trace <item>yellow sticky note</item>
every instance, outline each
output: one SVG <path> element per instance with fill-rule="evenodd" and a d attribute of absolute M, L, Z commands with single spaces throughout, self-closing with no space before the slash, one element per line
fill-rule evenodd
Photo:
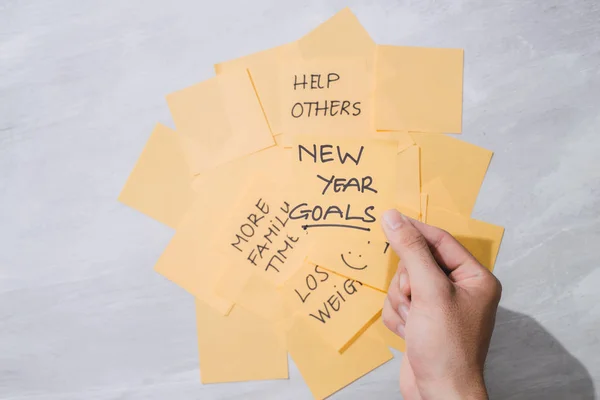
<path fill-rule="evenodd" d="M 212 228 L 219 220 L 206 211 L 211 202 L 202 196 L 198 196 L 189 211 L 179 225 L 175 234 L 160 257 L 155 266 L 155 271 L 177 284 L 196 297 L 206 302 L 223 314 L 227 314 L 234 303 L 216 295 L 213 290 L 223 273 L 222 268 L 216 268 L 206 263 L 206 255 L 211 252 L 206 239 L 210 237 Z"/>
<path fill-rule="evenodd" d="M 392 354 L 387 347 L 378 336 L 368 333 L 362 335 L 344 352 L 340 354 L 329 343 L 323 339 L 305 317 L 298 316 L 286 334 L 288 351 L 316 400 L 324 399 L 364 375 L 393 358 Z"/>
<path fill-rule="evenodd" d="M 412 147 L 415 143 L 412 137 L 408 131 L 389 131 L 379 130 L 375 132 L 375 138 L 387 140 L 393 140 L 398 141 L 398 148 L 397 150 L 399 154 L 406 149 Z"/>
<path fill-rule="evenodd" d="M 291 208 L 290 203 L 286 200 L 262 195 L 259 191 L 252 190 L 237 206 L 237 210 L 232 210 L 234 217 L 225 225 L 224 232 L 213 237 L 215 249 L 221 252 L 223 263 L 233 265 L 242 265 L 261 273 L 274 283 L 279 284 L 283 282 L 299 268 L 304 258 L 302 244 L 306 239 L 306 234 L 298 221 L 290 220 L 288 215 Z"/>
<path fill-rule="evenodd" d="M 235 190 L 237 194 L 244 193 L 238 189 L 242 188 L 245 190 L 249 188 L 249 183 L 255 179 L 268 180 L 268 184 L 263 185 L 262 189 L 274 194 L 282 193 L 287 191 L 289 178 L 292 172 L 292 152 L 277 146 L 268 148 L 220 166 L 212 171 L 196 176 L 192 183 L 192 189 L 196 192 L 207 196 L 216 197 L 212 192 L 213 187 L 219 190 Z"/>
<path fill-rule="evenodd" d="M 216 294 L 242 305 L 248 309 L 271 320 L 280 313 L 280 306 L 277 302 L 276 287 L 288 279 L 302 267 L 306 254 L 307 234 L 301 227 L 301 223 L 290 219 L 288 215 L 291 205 L 285 194 L 269 191 L 271 184 L 266 176 L 253 183 L 228 216 L 228 220 L 222 221 L 220 231 L 213 234 L 211 248 L 218 256 L 211 260 L 212 269 L 220 265 L 227 271 L 220 279 L 216 288 Z M 253 275 L 259 275 L 271 284 L 253 279 Z"/>
<path fill-rule="evenodd" d="M 420 152 L 419 147 L 414 145 L 397 154 L 397 162 L 396 199 L 397 203 L 411 209 L 419 209 L 421 192 L 420 175 Z"/>
<path fill-rule="evenodd" d="M 290 316 L 290 311 L 286 307 L 281 289 L 263 275 L 245 268 L 230 268 L 217 286 L 217 293 L 227 298 L 234 298 L 236 306 L 241 307 L 266 320 L 274 323 L 278 323 Z"/>
<path fill-rule="evenodd" d="M 420 148 L 421 172 L 421 190 L 429 194 L 429 206 L 447 208 L 443 202 L 446 195 L 435 191 L 436 187 L 429 185 L 435 180 L 439 178 L 443 186 L 449 192 L 458 211 L 465 216 L 470 216 L 493 153 L 488 150 L 446 135 L 419 133 L 412 133 L 413 139 Z"/>
<path fill-rule="evenodd" d="M 386 292 L 397 267 L 398 259 L 396 255 L 385 241 L 353 236 L 347 232 L 340 232 L 335 234 L 336 238 L 330 241 L 324 240 L 316 241 L 308 250 L 307 258 L 312 262 L 345 277 L 355 279 L 379 291 Z"/>
<path fill-rule="evenodd" d="M 211 239 L 219 229 L 227 215 L 237 208 L 237 203 L 247 189 L 248 183 L 257 175 L 258 171 L 262 174 L 269 173 L 276 175 L 289 170 L 290 161 L 286 157 L 286 151 L 275 146 L 221 166 L 197 177 L 193 183 L 194 190 L 198 193 L 189 211 L 178 226 L 176 232 L 155 266 L 155 270 L 197 297 L 213 304 L 217 303 L 216 308 L 225 314 L 233 303 L 214 293 L 216 286 L 226 270 L 221 261 L 221 255 L 212 245 Z M 274 191 L 280 190 L 273 187 Z"/>
<path fill-rule="evenodd" d="M 438 177 L 428 182 L 423 186 L 423 190 L 428 193 L 428 203 L 430 203 L 437 207 L 445 209 L 454 213 L 460 214 L 460 210 L 454 202 L 452 195 L 444 185 L 441 178 Z"/>
<path fill-rule="evenodd" d="M 375 98 L 375 125 L 378 130 L 399 130 L 427 132 L 461 133 L 462 119 L 463 55 L 463 49 L 442 49 L 380 45 L 376 49 Z"/>
<path fill-rule="evenodd" d="M 420 211 L 421 209 L 420 217 L 420 221 L 423 222 L 427 222 L 428 202 L 429 196 L 428 194 L 423 192 L 420 196 Z"/>
<path fill-rule="evenodd" d="M 391 347 L 401 352 L 406 352 L 406 344 L 404 340 L 399 336 L 393 332 L 388 329 L 384 324 L 381 317 L 368 329 L 375 334 L 379 336 L 387 346 Z"/>
<path fill-rule="evenodd" d="M 302 228 L 300 221 L 290 219 L 289 216 L 292 206 L 291 194 L 288 190 L 288 183 L 291 177 L 291 152 L 280 148 L 275 148 L 269 152 L 275 154 L 269 158 L 272 162 L 268 171 L 263 170 L 254 174 L 252 183 L 247 183 L 247 188 L 236 202 L 236 207 L 221 217 L 220 224 L 211 237 L 212 248 L 220 254 L 220 262 L 236 269 L 241 268 L 259 273 L 277 286 L 290 277 L 300 268 L 305 256 L 302 246 L 307 234 Z"/>
<path fill-rule="evenodd" d="M 397 210 L 403 214 L 407 216 L 416 220 L 420 220 L 421 217 L 420 212 L 420 205 L 417 210 L 406 207 L 402 205 L 397 205 Z"/>
<path fill-rule="evenodd" d="M 406 131 L 402 132 L 396 132 L 396 140 L 398 140 L 398 153 L 402 152 L 407 149 L 411 148 L 415 143 L 410 134 Z"/>
<path fill-rule="evenodd" d="M 385 297 L 385 293 L 372 289 L 353 279 L 343 277 L 312 264 L 306 262 L 301 269 L 283 285 L 282 290 L 283 296 L 287 309 L 294 313 L 300 313 L 306 317 L 309 325 L 334 348 L 341 352 L 345 351 L 374 321 L 380 315 Z"/>
<path fill-rule="evenodd" d="M 297 135 L 293 151 L 293 169 L 294 187 L 296 194 L 296 206 L 290 211 L 290 219 L 301 220 L 304 228 L 311 231 L 310 241 L 319 240 L 312 232 L 326 233 L 328 243 L 339 242 L 337 233 L 343 231 L 366 232 L 372 235 L 362 237 L 384 240 L 384 236 L 379 224 L 380 215 L 395 204 L 396 168 L 397 142 L 351 138 L 345 139 L 329 136 Z"/>
<path fill-rule="evenodd" d="M 157 124 L 119 196 L 119 201 L 171 227 L 175 228 L 190 206 L 194 198 L 194 193 L 191 187 L 191 177 L 175 132 L 162 124 Z"/>
<path fill-rule="evenodd" d="M 229 316 L 220 315 L 213 308 L 196 299 L 196 309 L 201 379 L 202 383 L 214 383 L 288 378 L 287 352 L 272 324 L 266 322 L 239 307 L 234 307 Z"/>
<path fill-rule="evenodd" d="M 280 65 L 291 66 L 300 62 L 314 61 L 312 67 L 324 67 L 333 60 L 346 59 L 345 63 L 336 62 L 343 66 L 356 60 L 360 63 L 368 65 L 369 69 L 373 69 L 375 49 L 375 44 L 368 34 L 351 11 L 347 7 L 296 42 L 290 43 L 233 60 L 214 65 L 217 75 L 243 69 L 248 69 L 263 110 L 273 135 L 289 133 L 282 125 L 282 102 L 279 85 Z M 373 80 L 371 79 L 370 88 L 372 93 Z M 364 78 L 360 78 L 360 84 L 364 84 Z M 289 138 L 285 146 L 290 147 Z M 340 113 L 343 103 L 339 103 Z M 346 111 L 354 110 L 346 106 Z M 344 99 L 331 98 L 335 101 Z M 346 75 L 346 81 L 351 76 Z M 338 108 L 335 102 L 334 108 Z"/>
<path fill-rule="evenodd" d="M 284 146 L 283 139 L 284 135 L 283 134 L 279 134 L 274 137 L 275 140 L 277 145 L 278 146 L 283 148 Z"/>
<path fill-rule="evenodd" d="M 298 58 L 292 62 L 287 61 L 280 64 L 279 77 L 281 127 L 284 133 L 284 144 L 288 147 L 292 145 L 293 136 L 299 134 L 319 134 L 344 137 L 355 136 L 366 136 L 373 131 L 372 115 L 373 111 L 372 93 L 373 89 L 373 75 L 364 59 L 349 62 L 344 59 L 325 59 L 307 60 L 303 58 Z"/>
<path fill-rule="evenodd" d="M 278 85 L 279 80 L 275 78 L 278 73 L 278 69 L 279 61 L 289 59 L 288 53 L 297 49 L 290 49 L 295 44 L 287 44 L 279 46 L 215 65 L 215 70 L 217 74 L 223 74 L 248 69 L 258 97 L 271 131 L 274 136 L 282 133 L 280 113 L 280 105 Z"/>
<path fill-rule="evenodd" d="M 299 46 L 303 57 L 307 59 L 319 59 L 334 58 L 371 59 L 368 61 L 372 64 L 376 45 L 368 33 L 349 8 L 345 8 L 310 32 L 298 41 Z"/>
<path fill-rule="evenodd" d="M 266 148 L 275 144 L 247 70 L 236 70 L 228 73 L 224 73 L 203 82 L 168 95 L 167 101 L 192 173 L 198 174 L 230 161 Z"/>
<path fill-rule="evenodd" d="M 491 271 L 493 270 L 496 258 L 498 254 L 504 231 L 503 227 L 495 225 L 482 221 L 473 219 L 442 209 L 429 206 L 428 210 L 427 219 L 427 223 L 441 228 L 452 234 L 466 249 L 470 251 L 481 264 Z"/>

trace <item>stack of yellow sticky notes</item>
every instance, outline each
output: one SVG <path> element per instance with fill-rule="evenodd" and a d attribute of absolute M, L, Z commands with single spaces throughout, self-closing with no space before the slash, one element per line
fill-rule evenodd
<path fill-rule="evenodd" d="M 404 342 L 385 328 L 380 318 L 385 295 L 398 262 L 385 239 L 378 220 L 386 209 L 397 208 L 407 215 L 451 232 L 487 267 L 492 270 L 504 229 L 470 217 L 493 152 L 444 134 L 461 132 L 463 50 L 376 45 L 349 9 L 345 9 L 297 41 L 216 65 L 216 76 L 166 96 L 177 129 L 156 125 L 119 198 L 122 202 L 175 229 L 174 236 L 155 265 L 156 271 L 195 296 L 201 378 L 204 383 L 288 378 L 288 353 L 316 398 L 323 399 L 392 358 L 390 347 L 403 351 Z"/>

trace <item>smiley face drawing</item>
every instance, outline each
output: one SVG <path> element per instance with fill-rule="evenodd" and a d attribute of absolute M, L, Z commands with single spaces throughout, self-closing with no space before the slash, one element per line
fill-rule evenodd
<path fill-rule="evenodd" d="M 340 256 L 342 258 L 341 259 L 346 266 L 352 269 L 357 270 L 363 270 L 367 268 L 369 264 L 366 264 L 363 266 L 358 267 L 351 264 L 348 260 L 352 255 L 352 251 L 348 251 L 346 256 L 343 252 Z M 386 254 L 389 244 L 388 242 L 385 242 L 385 247 L 383 253 L 384 254 Z M 362 254 L 358 254 L 358 258 L 362 258 Z M 369 242 L 368 240 L 367 244 L 371 244 L 370 240 Z M 360 261 L 357 263 L 360 264 Z"/>

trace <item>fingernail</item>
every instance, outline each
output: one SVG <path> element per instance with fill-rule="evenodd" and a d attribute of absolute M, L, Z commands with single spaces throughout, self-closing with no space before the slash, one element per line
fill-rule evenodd
<path fill-rule="evenodd" d="M 385 211 L 383 215 L 383 219 L 386 225 L 389 229 L 394 231 L 400 228 L 406 219 L 401 213 L 394 209 Z"/>
<path fill-rule="evenodd" d="M 401 303 L 398 309 L 398 311 L 400 316 L 406 323 L 407 319 L 409 310 L 409 307 L 405 304 Z"/>
<path fill-rule="evenodd" d="M 406 285 L 406 282 L 407 278 L 405 273 L 401 273 L 400 275 L 399 282 L 399 287 L 401 291 L 402 292 L 403 292 Z"/>
<path fill-rule="evenodd" d="M 405 337 L 405 325 L 401 323 L 397 325 L 397 331 L 398 335 L 404 339 Z"/>

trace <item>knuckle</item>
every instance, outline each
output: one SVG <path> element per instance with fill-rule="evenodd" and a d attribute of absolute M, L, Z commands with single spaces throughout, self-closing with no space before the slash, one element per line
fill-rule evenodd
<path fill-rule="evenodd" d="M 388 289 L 387 295 L 390 300 L 398 294 L 400 293 L 399 285 L 398 282 L 393 282 Z"/>
<path fill-rule="evenodd" d="M 390 284 L 388 288 L 387 295 L 387 299 L 388 301 L 392 299 L 394 297 L 400 292 L 399 285 L 399 280 L 398 275 L 395 275 Z"/>
<path fill-rule="evenodd" d="M 402 238 L 402 243 L 403 247 L 407 248 L 413 251 L 420 251 L 428 248 L 427 244 L 422 235 L 418 234 L 412 234 Z"/>
<path fill-rule="evenodd" d="M 396 309 L 399 305 L 402 297 L 402 295 L 399 289 L 400 288 L 394 288 L 392 291 L 388 292 L 386 304 L 392 309 Z"/>
<path fill-rule="evenodd" d="M 441 230 L 440 235 L 438 241 L 437 239 L 436 247 L 440 247 L 443 243 L 445 243 L 453 237 L 449 232 L 445 230 Z"/>
<path fill-rule="evenodd" d="M 502 284 L 491 272 L 487 271 L 483 278 L 483 285 L 487 292 L 493 300 L 497 302 L 500 300 L 502 293 Z"/>
<path fill-rule="evenodd" d="M 494 278 L 495 285 L 494 286 L 494 292 L 498 300 L 499 301 L 501 297 L 503 289 L 502 285 L 499 279 L 492 275 Z"/>
<path fill-rule="evenodd" d="M 439 251 L 439 249 L 443 248 L 445 244 L 449 241 L 454 239 L 452 235 L 447 231 L 442 229 L 439 229 L 439 234 L 433 243 L 432 242 L 431 248 L 436 251 Z"/>

